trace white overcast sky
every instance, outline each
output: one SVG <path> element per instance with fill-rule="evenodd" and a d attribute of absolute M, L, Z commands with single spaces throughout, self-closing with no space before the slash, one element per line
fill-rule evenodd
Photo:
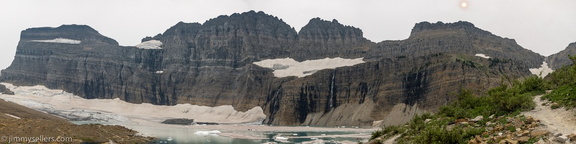
<path fill-rule="evenodd" d="M 148 0 L 0 0 L 0 70 L 8 67 L 13 59 L 21 30 L 32 27 L 55 27 L 65 24 L 86 24 L 97 30 L 102 34 L 116 40 L 122 45 L 137 45 L 144 36 L 151 36 L 163 32 L 180 21 L 202 23 L 209 19 L 222 15 L 245 12 L 250 10 L 261 11 L 279 17 L 297 30 L 303 26 L 312 18 L 318 17 L 328 20 L 337 19 L 340 23 L 353 26 L 362 29 L 366 38 L 375 42 L 406 39 L 415 23 L 423 21 L 435 22 L 439 21 L 448 22 L 453 22 L 462 20 L 471 22 L 478 27 L 503 37 L 513 38 L 523 47 L 546 56 L 562 50 L 571 42 L 576 42 L 576 0 L 282 0 Z M 463 1 L 469 3 L 467 8 L 459 7 Z"/>

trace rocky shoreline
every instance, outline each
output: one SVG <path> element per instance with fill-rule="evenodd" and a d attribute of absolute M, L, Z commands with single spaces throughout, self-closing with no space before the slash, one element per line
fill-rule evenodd
<path fill-rule="evenodd" d="M 121 143 L 145 143 L 152 142 L 154 138 L 139 135 L 137 131 L 132 130 L 122 126 L 109 125 L 93 124 L 79 125 L 73 124 L 64 119 L 44 113 L 9 102 L 0 99 L 0 134 L 9 134 L 5 137 L 13 138 L 1 142 L 20 143 L 26 143 L 32 141 L 15 141 L 17 137 L 48 138 L 44 141 L 38 141 L 44 143 L 104 143 L 108 142 Z M 63 141 L 55 141 L 55 139 L 61 140 Z"/>

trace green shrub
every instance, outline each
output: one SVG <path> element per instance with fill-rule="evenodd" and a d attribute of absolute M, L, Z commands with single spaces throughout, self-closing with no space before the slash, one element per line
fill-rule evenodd
<path fill-rule="evenodd" d="M 566 66 L 556 70 L 547 77 L 546 82 L 547 86 L 552 89 L 552 92 L 542 97 L 542 98 L 547 99 L 558 104 L 552 108 L 558 108 L 563 106 L 568 108 L 572 108 L 576 107 L 576 65 L 569 65 L 571 66 Z M 570 56 L 570 59 L 574 62 L 576 62 L 576 56 Z"/>
<path fill-rule="evenodd" d="M 418 135 L 414 135 L 414 137 L 402 141 L 399 143 L 409 143 L 434 144 L 457 143 L 467 143 L 468 139 L 472 138 L 476 135 L 482 134 L 485 130 L 478 128 L 470 128 L 457 126 L 451 129 L 447 129 L 446 125 L 430 125 L 421 130 Z"/>
<path fill-rule="evenodd" d="M 487 117 L 494 114 L 499 116 L 506 115 L 517 115 L 520 111 L 530 110 L 535 107 L 533 100 L 533 95 L 544 93 L 546 89 L 545 81 L 538 77 L 529 77 L 522 81 L 514 81 L 509 85 L 503 84 L 497 87 L 491 89 L 483 96 L 477 96 L 468 90 L 462 90 L 457 95 L 457 100 L 446 106 L 442 106 L 436 115 L 427 114 L 417 115 L 405 126 L 384 127 L 381 131 L 374 132 L 371 138 L 383 137 L 387 138 L 397 134 L 404 133 L 398 140 L 399 143 L 466 143 L 476 135 L 480 135 L 484 132 L 484 128 L 474 128 L 463 126 L 454 125 L 451 129 L 447 128 L 447 124 L 454 122 L 455 119 L 464 118 L 472 118 L 480 115 Z M 425 124 L 425 119 L 433 120 Z M 501 119 L 502 123 L 506 123 L 506 119 Z M 483 122 L 479 122 L 480 126 L 485 124 Z M 509 131 L 514 131 L 517 129 L 512 129 Z"/>
<path fill-rule="evenodd" d="M 371 140 L 380 137 L 383 139 L 385 139 L 401 133 L 405 131 L 405 128 L 401 126 L 386 126 L 381 129 L 383 130 L 376 131 L 372 133 Z"/>

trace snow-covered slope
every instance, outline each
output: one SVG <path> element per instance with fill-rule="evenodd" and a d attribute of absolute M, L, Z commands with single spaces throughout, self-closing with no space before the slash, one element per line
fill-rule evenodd
<path fill-rule="evenodd" d="M 538 76 L 544 78 L 542 77 L 546 77 L 549 74 L 553 72 L 553 70 L 552 69 L 548 67 L 548 63 L 544 61 L 540 68 L 537 68 L 529 69 L 531 73 Z"/>
<path fill-rule="evenodd" d="M 284 58 L 264 60 L 257 62 L 253 63 L 262 67 L 269 68 L 274 70 L 274 77 L 286 77 L 290 76 L 303 77 L 310 75 L 319 70 L 326 69 L 332 69 L 340 67 L 348 66 L 352 66 L 358 64 L 364 63 L 363 58 L 351 59 L 345 59 L 337 57 L 335 58 L 329 58 L 313 60 L 308 60 L 301 62 L 299 62 L 291 58 Z"/>
<path fill-rule="evenodd" d="M 142 104 L 138 104 L 128 103 L 119 99 L 85 99 L 60 90 L 52 90 L 42 86 L 17 86 L 7 83 L 2 83 L 8 88 L 15 92 L 15 95 L 0 95 L 0 98 L 34 109 L 54 114 L 71 119 L 76 120 L 98 121 L 105 122 L 119 122 L 138 123 L 144 121 L 148 121 L 159 122 L 171 118 L 187 118 L 202 122 L 231 123 L 245 123 L 262 121 L 266 117 L 261 107 L 255 107 L 245 112 L 236 111 L 233 107 L 229 105 L 213 107 L 201 106 L 186 104 L 180 104 L 173 106 L 166 106 L 154 105 L 146 103 Z"/>
<path fill-rule="evenodd" d="M 72 44 L 80 44 L 81 42 L 80 40 L 76 40 L 63 38 L 55 38 L 57 39 L 47 40 L 30 40 L 33 42 L 38 42 L 51 43 L 55 43 Z"/>
<path fill-rule="evenodd" d="M 141 43 L 135 46 L 138 48 L 145 49 L 163 49 L 160 47 L 163 43 L 161 41 L 155 40 L 148 40 L 150 41 L 146 41 Z"/>
<path fill-rule="evenodd" d="M 484 54 L 476 54 L 475 56 L 487 59 L 492 58 Z"/>

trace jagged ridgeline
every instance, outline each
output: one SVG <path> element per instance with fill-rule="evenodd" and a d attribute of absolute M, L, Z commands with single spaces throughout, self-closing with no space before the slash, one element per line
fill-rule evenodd
<path fill-rule="evenodd" d="M 561 51 L 546 58 L 546 60 L 552 69 L 559 69 L 563 67 L 564 66 L 572 65 L 573 63 L 571 59 L 570 60 L 570 56 L 576 56 L 576 42 L 569 44 L 566 49 Z"/>
<path fill-rule="evenodd" d="M 530 75 L 529 68 L 539 67 L 544 60 L 543 56 L 522 48 L 513 40 L 497 36 L 476 27 L 469 22 L 439 23 L 422 22 L 415 25 L 409 38 L 398 41 L 386 41 L 375 43 L 364 38 L 361 29 L 341 24 L 335 20 L 330 21 L 314 18 L 298 32 L 279 18 L 259 12 L 250 11 L 211 19 L 203 23 L 178 23 L 161 34 L 143 39 L 143 43 L 136 46 L 121 46 L 114 40 L 104 36 L 88 26 L 78 25 L 65 25 L 55 28 L 31 28 L 23 31 L 12 66 L 3 71 L 0 80 L 17 85 L 44 85 L 49 88 L 60 89 L 88 98 L 117 98 L 134 103 L 150 103 L 160 105 L 171 105 L 182 103 L 208 106 L 231 105 L 242 112 L 257 106 L 263 107 L 267 118 L 264 123 L 278 125 L 309 125 L 330 126 L 335 125 L 358 126 L 370 126 L 374 124 L 398 124 L 406 122 L 416 113 L 436 111 L 438 107 L 456 99 L 455 93 L 463 89 L 469 89 L 481 94 L 490 87 L 496 86 L 504 79 L 513 79 Z M 270 68 L 256 65 L 255 61 L 291 57 L 303 63 L 319 59 L 331 58 L 358 59 L 361 63 L 330 69 L 305 71 L 306 76 L 292 76 L 280 77 L 274 74 L 275 70 L 286 69 L 293 65 L 278 63 Z M 478 57 L 477 53 L 491 58 Z"/>

